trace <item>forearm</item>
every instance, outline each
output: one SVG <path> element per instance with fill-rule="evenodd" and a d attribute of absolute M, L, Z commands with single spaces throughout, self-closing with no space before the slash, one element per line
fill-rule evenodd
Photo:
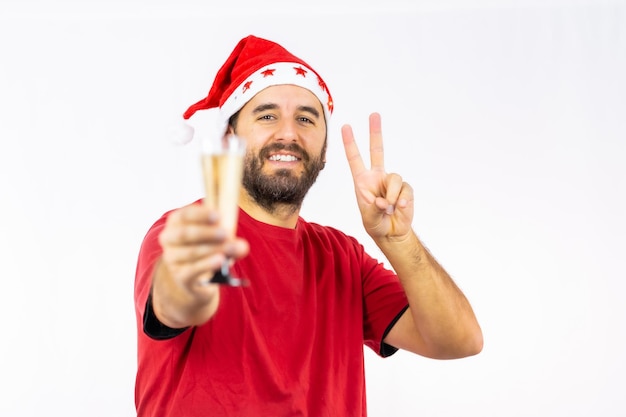
<path fill-rule="evenodd" d="M 213 316 L 219 304 L 219 287 L 215 284 L 209 284 L 201 288 L 188 288 L 181 285 L 174 280 L 163 262 L 159 261 L 155 267 L 151 291 L 154 313 L 161 323 L 172 328 L 181 328 L 205 323 Z"/>
<path fill-rule="evenodd" d="M 383 240 L 377 242 L 398 276 L 408 298 L 414 328 L 423 347 L 429 356 L 444 358 L 462 357 L 477 353 L 482 349 L 482 332 L 469 302 L 448 274 L 434 258 L 424 246 L 414 232 L 410 232 L 406 237 L 400 240 Z"/>

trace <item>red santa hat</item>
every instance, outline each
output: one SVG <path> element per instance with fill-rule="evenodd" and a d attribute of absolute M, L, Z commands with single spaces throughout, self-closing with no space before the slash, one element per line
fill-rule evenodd
<path fill-rule="evenodd" d="M 226 132 L 229 119 L 258 93 L 269 86 L 291 84 L 305 88 L 312 92 L 319 100 L 322 105 L 327 124 L 333 111 L 333 101 L 327 86 L 320 76 L 305 62 L 292 54 L 277 43 L 250 35 L 240 40 L 217 74 L 207 97 L 190 106 L 183 115 L 183 119 L 187 122 L 198 110 L 209 110 L 216 113 L 217 125 L 215 127 L 220 135 Z M 185 122 L 185 130 L 178 135 L 177 142 L 186 143 L 193 139 L 194 129 Z"/>

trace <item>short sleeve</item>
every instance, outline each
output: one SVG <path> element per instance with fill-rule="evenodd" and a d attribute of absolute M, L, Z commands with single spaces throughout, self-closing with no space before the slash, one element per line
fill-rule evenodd
<path fill-rule="evenodd" d="M 158 241 L 158 237 L 164 227 L 169 212 L 163 215 L 160 219 L 156 221 L 148 231 L 140 247 L 135 278 L 135 287 L 134 298 L 138 329 L 143 332 L 151 338 L 160 340 L 172 337 L 179 332 L 185 331 L 183 329 L 171 329 L 159 322 L 154 313 L 152 308 L 151 295 L 152 277 L 156 266 L 162 253 L 162 249 Z"/>
<path fill-rule="evenodd" d="M 382 357 L 390 356 L 398 350 L 394 347 L 383 343 L 384 338 L 408 307 L 408 300 L 396 274 L 392 271 L 384 267 L 384 265 L 363 252 L 363 277 L 362 281 L 363 289 L 363 310 L 364 332 L 364 343 Z"/>

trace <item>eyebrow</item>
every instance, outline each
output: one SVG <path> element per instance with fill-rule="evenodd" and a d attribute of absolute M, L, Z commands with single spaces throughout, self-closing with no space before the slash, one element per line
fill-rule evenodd
<path fill-rule="evenodd" d="M 309 106 L 298 106 L 298 110 L 301 111 L 310 113 L 314 116 L 319 119 L 320 117 L 318 110 L 313 107 Z"/>
<path fill-rule="evenodd" d="M 257 114 L 269 110 L 274 110 L 279 108 L 278 104 L 272 103 L 264 103 L 255 107 L 252 111 L 253 114 Z M 303 112 L 307 112 L 311 114 L 317 118 L 320 118 L 320 113 L 316 108 L 309 106 L 303 105 L 297 107 L 297 110 Z"/>

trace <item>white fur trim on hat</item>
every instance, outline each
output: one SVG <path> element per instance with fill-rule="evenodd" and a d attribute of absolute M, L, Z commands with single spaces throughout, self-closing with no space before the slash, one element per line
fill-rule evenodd
<path fill-rule="evenodd" d="M 236 113 L 259 92 L 268 87 L 278 85 L 295 85 L 305 88 L 313 93 L 319 100 L 324 110 L 325 119 L 328 122 L 333 109 L 333 103 L 325 84 L 315 72 L 306 66 L 299 63 L 283 62 L 279 62 L 265 66 L 248 77 L 243 83 L 239 85 L 227 99 L 221 107 L 220 111 L 222 122 L 227 124 L 230 117 Z"/>

